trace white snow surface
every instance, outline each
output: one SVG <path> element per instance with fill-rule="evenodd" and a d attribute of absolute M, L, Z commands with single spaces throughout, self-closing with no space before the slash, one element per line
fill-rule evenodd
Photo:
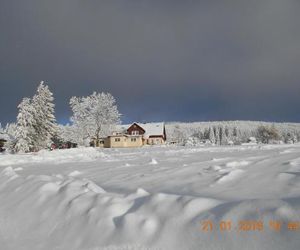
<path fill-rule="evenodd" d="M 145 130 L 145 132 L 144 137 L 147 138 L 150 136 L 154 135 L 158 136 L 160 135 L 164 135 L 164 123 L 162 122 L 158 123 L 139 123 L 137 124 Z"/>
<path fill-rule="evenodd" d="M 48 151 L 31 154 L 0 154 L 0 249 L 8 250 L 23 249 L 118 249 L 170 249 L 174 250 L 205 249 L 300 249 L 300 231 L 289 231 L 286 223 L 300 221 L 300 144 L 286 145 L 207 147 L 148 147 L 136 149 L 104 149 L 84 148 Z M 239 221 L 253 221 L 262 220 L 264 224 L 264 231 L 237 231 L 235 227 Z M 233 229 L 222 233 L 218 228 L 218 224 L 223 220 L 232 222 Z M 282 221 L 282 228 L 278 232 L 270 229 L 268 222 L 272 220 Z M 208 220 L 214 221 L 214 229 L 210 232 L 203 231 L 201 222 Z"/>

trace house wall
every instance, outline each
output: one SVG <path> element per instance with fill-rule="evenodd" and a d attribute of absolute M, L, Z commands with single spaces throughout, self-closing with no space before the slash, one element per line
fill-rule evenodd
<path fill-rule="evenodd" d="M 96 147 L 103 148 L 104 147 L 107 140 L 107 138 L 102 138 L 98 140 L 97 139 L 93 139 L 92 141 L 95 148 Z"/>
<path fill-rule="evenodd" d="M 125 147 L 126 139 L 126 137 L 121 135 L 122 136 L 112 136 L 108 137 L 108 141 L 105 145 L 105 147 L 112 148 L 120 148 Z"/>
<path fill-rule="evenodd" d="M 106 144 L 105 143 L 105 147 L 110 148 L 117 148 L 134 147 L 141 147 L 143 144 L 142 137 L 140 136 L 133 137 L 131 136 L 126 136 L 123 135 L 119 136 L 113 136 L 109 137 Z"/>
<path fill-rule="evenodd" d="M 138 136 L 134 137 L 132 136 L 128 136 L 130 137 L 127 137 L 126 143 L 126 147 L 139 147 L 143 146 L 143 141 L 142 136 Z"/>
<path fill-rule="evenodd" d="M 145 140 L 146 144 L 151 145 L 161 145 L 165 143 L 165 141 L 163 137 L 161 136 L 156 136 L 158 137 L 154 136 L 149 137 L 146 141 Z"/>

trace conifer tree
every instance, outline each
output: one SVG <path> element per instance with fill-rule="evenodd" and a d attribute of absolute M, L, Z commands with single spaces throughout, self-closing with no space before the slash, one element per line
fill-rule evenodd
<path fill-rule="evenodd" d="M 57 131 L 56 118 L 55 120 L 54 112 L 53 95 L 46 84 L 45 86 L 43 81 L 38 87 L 37 92 L 32 99 L 28 98 L 24 98 L 18 107 L 19 111 L 17 119 L 16 132 L 16 142 L 13 147 L 15 151 L 20 152 L 29 152 L 35 150 L 39 150 L 45 148 L 47 145 L 55 135 Z"/>
<path fill-rule="evenodd" d="M 209 130 L 209 139 L 212 144 L 215 144 L 216 142 L 214 131 L 214 129 L 210 127 Z"/>
<path fill-rule="evenodd" d="M 54 113 L 54 109 L 55 105 L 53 103 L 54 100 L 53 95 L 48 86 L 42 81 L 38 87 L 36 95 L 34 95 L 32 103 L 35 109 L 35 132 L 37 138 L 35 142 L 37 148 L 40 149 L 45 148 L 50 141 L 53 136 L 57 133 L 57 126 L 55 117 Z"/>
<path fill-rule="evenodd" d="M 19 112 L 17 117 L 16 136 L 16 142 L 14 146 L 14 149 L 18 152 L 29 152 L 33 150 L 36 138 L 35 129 L 36 124 L 35 121 L 35 110 L 30 99 L 28 98 L 24 98 L 20 104 L 18 106 Z"/>

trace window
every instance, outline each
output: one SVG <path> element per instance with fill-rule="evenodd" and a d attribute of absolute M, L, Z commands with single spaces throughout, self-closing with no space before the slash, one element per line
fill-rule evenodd
<path fill-rule="evenodd" d="M 136 138 L 131 138 L 131 142 L 136 142 Z"/>
<path fill-rule="evenodd" d="M 139 131 L 135 130 L 131 132 L 131 135 L 139 135 Z"/>
<path fill-rule="evenodd" d="M 115 142 L 120 142 L 121 141 L 120 138 L 115 138 Z"/>

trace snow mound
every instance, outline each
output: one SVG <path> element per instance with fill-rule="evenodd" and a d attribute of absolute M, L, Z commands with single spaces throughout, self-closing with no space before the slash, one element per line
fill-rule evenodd
<path fill-rule="evenodd" d="M 7 176 L 8 177 L 12 177 L 17 176 L 17 175 L 13 168 L 12 167 L 8 167 L 4 169 L 1 173 L 3 175 Z"/>
<path fill-rule="evenodd" d="M 226 166 L 229 167 L 236 168 L 234 167 L 246 166 L 250 164 L 250 162 L 246 161 L 234 161 L 226 163 Z"/>
<path fill-rule="evenodd" d="M 15 168 L 14 171 L 22 171 L 24 169 L 21 167 L 17 167 L 19 168 Z"/>
<path fill-rule="evenodd" d="M 14 240 L 11 249 L 24 243 L 28 238 L 27 246 L 38 242 L 41 249 L 49 249 L 57 248 L 64 249 L 89 249 L 98 246 L 106 246 L 110 248 L 111 243 L 119 242 L 121 246 L 116 246 L 116 249 L 127 249 L 123 247 L 128 245 L 130 250 L 133 245 L 151 247 L 147 244 L 154 240 L 156 235 L 162 235 L 163 239 L 162 244 L 168 243 L 169 233 L 174 240 L 177 234 L 184 230 L 183 226 L 193 220 L 201 213 L 222 203 L 218 200 L 205 198 L 196 198 L 185 196 L 172 195 L 161 193 L 151 194 L 141 188 L 129 195 L 123 195 L 115 193 L 107 193 L 100 187 L 88 179 L 81 180 L 66 176 L 62 179 L 55 176 L 32 176 L 25 178 L 19 177 L 18 193 L 14 191 L 15 184 L 8 182 L 2 189 L 10 198 L 4 203 L 0 195 L 0 210 L 4 206 L 10 209 L 0 216 L 6 217 L 11 226 L 0 224 L 0 232 L 4 232 L 4 237 L 0 239 L 1 245 L 8 245 L 13 236 Z M 10 166 L 0 173 L 0 178 L 9 178 L 16 175 Z M 156 237 L 158 246 L 160 237 Z M 173 249 L 177 249 L 176 242 Z M 183 249 L 182 242 L 179 249 Z M 174 228 L 176 224 L 180 228 Z"/>
<path fill-rule="evenodd" d="M 290 160 L 290 165 L 295 167 L 298 166 L 300 167 L 300 158 L 297 158 L 295 159 L 291 161 Z"/>
<path fill-rule="evenodd" d="M 0 188 L 2 184 L 3 185 L 4 185 L 9 182 L 17 178 L 18 178 L 18 174 L 16 173 L 12 167 L 8 167 L 4 169 L 3 169 L 1 173 L 0 174 Z"/>
<path fill-rule="evenodd" d="M 103 150 L 87 149 L 87 151 L 70 150 L 24 155 L 1 155 L 0 180 L 0 248 L 6 250 L 25 249 L 72 249 L 76 250 L 123 249 L 161 249 L 165 250 L 200 249 L 214 250 L 219 249 L 230 249 L 234 250 L 247 249 L 299 249 L 300 242 L 299 231 L 292 231 L 287 228 L 288 222 L 300 222 L 300 187 L 299 183 L 300 171 L 300 145 L 280 146 L 268 147 L 218 147 L 192 148 L 173 147 L 167 148 L 149 147 L 138 149 Z M 264 226 L 262 231 L 238 231 L 240 221 L 262 221 Z M 232 222 L 232 230 L 222 232 L 218 229 L 221 221 Z M 270 221 L 282 221 L 281 231 L 274 231 L 269 226 Z M 210 233 L 203 230 L 203 221 L 213 221 L 214 228 Z M 154 168 L 149 165 L 152 158 L 159 163 Z M 58 157 L 59 163 L 53 163 L 48 159 Z M 288 149 L 294 152 L 287 154 L 279 153 Z M 6 166 L 1 160 L 14 163 Z M 25 171 L 16 172 L 21 166 Z M 131 166 L 124 167 L 127 162 Z M 86 152 L 87 156 L 79 155 Z"/>
<path fill-rule="evenodd" d="M 19 154 L 12 155 L 8 154 L 1 156 L 0 166 L 5 166 L 22 164 L 41 163 L 46 163 L 48 162 L 52 164 L 58 164 L 70 162 L 88 162 L 96 160 L 100 158 L 106 160 L 110 160 L 110 156 L 92 147 L 88 148 L 78 148 L 59 150 L 47 151 L 49 150 L 42 150 L 37 153 Z"/>
<path fill-rule="evenodd" d="M 222 167 L 217 165 L 209 167 L 209 169 L 216 171 L 222 171 Z"/>
<path fill-rule="evenodd" d="M 152 165 L 157 165 L 158 163 L 156 159 L 152 158 L 149 164 Z"/>
<path fill-rule="evenodd" d="M 56 183 L 55 183 L 50 182 L 45 184 L 38 190 L 42 193 L 56 193 L 59 189 L 60 188 L 58 184 Z"/>
<path fill-rule="evenodd" d="M 81 173 L 81 172 L 76 170 L 74 171 L 73 171 L 67 176 L 74 177 L 82 174 Z"/>
<path fill-rule="evenodd" d="M 95 193 L 100 194 L 100 193 L 102 194 L 107 192 L 102 188 L 100 187 L 96 184 L 90 180 L 86 179 L 82 179 L 87 182 L 86 183 L 84 186 L 89 190 Z"/>
<path fill-rule="evenodd" d="M 231 171 L 227 174 L 223 175 L 222 177 L 217 180 L 217 183 L 224 183 L 232 181 L 239 179 L 244 172 L 246 171 L 238 169 L 237 169 L 232 171 Z"/>
<path fill-rule="evenodd" d="M 213 158 L 212 161 L 216 162 L 225 161 L 223 160 L 228 160 L 229 158 L 230 157 L 226 157 L 224 158 Z"/>
<path fill-rule="evenodd" d="M 170 249 L 174 250 L 191 249 L 226 249 L 239 250 L 243 246 L 253 249 L 278 249 L 278 245 L 285 249 L 297 249 L 300 243 L 299 237 L 294 237 L 290 240 L 285 240 L 289 232 L 284 227 L 280 233 L 266 229 L 260 232 L 246 233 L 239 233 L 233 230 L 226 233 L 217 230 L 211 233 L 201 231 L 202 221 L 210 220 L 216 223 L 226 220 L 238 225 L 238 221 L 247 220 L 263 220 L 267 227 L 269 219 L 281 220 L 285 223 L 298 217 L 300 210 L 300 197 L 282 200 L 246 200 L 230 202 L 212 198 L 177 195 L 162 193 L 150 193 L 141 188 L 130 194 L 123 194 L 107 192 L 89 179 L 77 179 L 67 176 L 32 175 L 25 178 L 17 175 L 11 167 L 7 167 L 0 174 L 1 183 L 0 190 L 0 230 L 1 234 L 0 243 L 6 249 L 34 249 Z M 244 171 L 236 169 L 218 181 L 222 183 L 236 179 Z"/>
<path fill-rule="evenodd" d="M 88 250 L 162 250 L 159 248 L 155 248 L 147 247 L 136 244 L 131 244 L 133 245 L 110 245 L 110 246 L 90 249 Z"/>

